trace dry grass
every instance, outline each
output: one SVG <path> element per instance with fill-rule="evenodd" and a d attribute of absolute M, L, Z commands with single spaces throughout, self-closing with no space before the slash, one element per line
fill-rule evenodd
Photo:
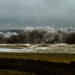
<path fill-rule="evenodd" d="M 21 72 L 9 70 L 0 70 L 0 75 L 35 75 L 37 74 L 33 73 Z"/>
<path fill-rule="evenodd" d="M 28 46 L 20 44 L 13 44 L 15 45 L 11 44 L 13 45 L 0 45 L 0 48 L 6 48 L 17 49 L 21 49 L 29 47 Z"/>
<path fill-rule="evenodd" d="M 64 63 L 62 62 L 66 63 L 70 63 L 71 61 L 75 62 L 75 54 L 71 53 L 45 53 L 51 51 L 49 50 L 38 50 L 37 53 L 0 53 L 0 58 L 8 58 L 9 60 L 13 58 L 14 59 L 25 59 L 38 60 L 44 61 L 51 62 Z M 50 50 L 55 52 L 56 51 L 61 51 L 59 50 L 64 51 L 62 50 L 67 49 L 71 51 L 73 50 L 74 52 L 75 48 L 75 45 L 62 45 L 58 46 L 54 45 L 38 45 L 37 47 L 47 47 L 52 49 Z M 10 70 L 0 70 L 0 75 L 37 75 L 35 73 L 23 72 L 16 71 Z M 3 45 L 5 46 L 1 45 L 0 44 L 0 48 L 9 48 L 16 49 L 29 48 L 29 47 L 25 45 L 21 45 L 20 44 L 16 45 L 12 46 L 14 45 L 5 45 L 7 46 Z M 34 45 L 30 45 L 30 47 L 33 46 L 36 46 Z M 34 48 L 35 50 L 36 47 Z M 43 53 L 41 52 L 44 51 Z"/>
<path fill-rule="evenodd" d="M 62 54 L 56 53 L 0 53 L 0 58 L 9 58 L 9 60 L 13 58 L 14 59 L 25 59 L 38 60 L 51 62 L 64 63 L 62 62 L 67 63 L 71 63 L 69 62 L 74 61 L 75 63 L 75 54 L 66 54 L 60 53 Z M 23 72 L 22 72 L 10 70 L 0 70 L 0 75 L 38 75 L 34 72 L 35 73 Z M 62 75 L 64 75 L 63 73 Z M 13 64 L 14 64 L 14 63 L 13 62 Z M 54 72 L 53 71 L 53 73 L 54 73 Z"/>
<path fill-rule="evenodd" d="M 0 58 L 7 58 L 12 59 L 10 58 L 21 59 L 29 59 L 36 60 L 47 61 L 56 62 L 60 62 L 63 63 L 61 62 L 70 63 L 72 61 L 74 61 L 75 63 L 75 54 L 68 54 L 60 53 L 62 54 L 56 53 L 0 53 Z"/>
<path fill-rule="evenodd" d="M 26 59 L 39 60 L 45 61 L 58 62 L 63 62 L 70 63 L 71 61 L 75 61 L 75 54 L 74 53 L 72 54 L 73 53 L 55 53 L 60 51 L 62 52 L 63 51 L 64 52 L 65 49 L 67 49 L 72 52 L 75 51 L 75 45 L 59 45 L 61 46 L 54 44 L 56 45 L 39 45 L 35 44 L 37 45 L 33 44 L 32 44 L 28 47 L 27 45 L 17 44 L 15 45 L 0 45 L 0 48 L 14 48 L 12 49 L 16 48 L 14 49 L 28 48 L 32 46 L 41 47 L 47 47 L 52 49 L 44 50 L 37 50 L 36 53 L 0 53 L 0 58 L 11 58 L 9 59 L 13 58 L 18 59 L 18 58 L 22 59 Z M 54 53 L 50 53 L 52 50 Z M 35 48 L 34 49 L 35 51 Z M 49 52 L 49 53 L 48 54 L 48 52 Z"/>

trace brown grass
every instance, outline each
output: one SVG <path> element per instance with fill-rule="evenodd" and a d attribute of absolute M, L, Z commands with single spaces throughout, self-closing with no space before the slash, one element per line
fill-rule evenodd
<path fill-rule="evenodd" d="M 33 73 L 21 72 L 9 70 L 0 70 L 0 75 L 35 75 L 37 74 Z"/>
<path fill-rule="evenodd" d="M 68 54 L 60 53 L 62 54 L 56 53 L 0 53 L 0 58 L 8 58 L 11 59 L 12 58 L 19 59 L 17 58 L 26 59 L 38 60 L 47 61 L 56 62 L 60 62 L 71 63 L 69 62 L 74 61 L 75 63 L 75 54 Z"/>

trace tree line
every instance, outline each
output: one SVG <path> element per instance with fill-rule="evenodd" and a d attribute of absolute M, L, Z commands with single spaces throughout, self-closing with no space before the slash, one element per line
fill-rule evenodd
<path fill-rule="evenodd" d="M 61 43 L 74 44 L 75 44 L 75 32 L 67 32 L 59 30 L 55 32 L 52 33 L 51 31 L 51 33 L 47 31 L 43 30 L 45 31 L 39 30 L 35 30 L 37 29 L 30 31 L 24 31 L 20 34 L 16 35 L 11 35 L 10 37 L 6 37 L 2 34 L 0 34 L 0 43 L 3 44 L 1 43 L 14 44 L 28 44 L 26 43 L 35 44 L 48 44 Z"/>

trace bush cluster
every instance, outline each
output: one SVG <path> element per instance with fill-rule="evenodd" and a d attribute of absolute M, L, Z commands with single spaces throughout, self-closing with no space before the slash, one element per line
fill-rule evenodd
<path fill-rule="evenodd" d="M 4 43 L 15 44 L 28 44 L 26 43 L 35 44 L 51 44 L 58 43 L 62 43 L 75 44 L 75 32 L 68 32 L 57 30 L 59 31 L 53 32 L 49 32 L 44 30 L 40 30 L 34 29 L 36 30 L 29 31 L 25 31 L 20 34 L 16 35 L 12 35 L 9 37 L 5 37 L 4 35 L 0 34 L 0 43 Z"/>

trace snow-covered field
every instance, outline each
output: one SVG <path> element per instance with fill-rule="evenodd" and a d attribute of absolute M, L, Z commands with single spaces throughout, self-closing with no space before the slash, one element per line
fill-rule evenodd
<path fill-rule="evenodd" d="M 75 45 L 71 45 L 65 44 L 61 43 L 63 44 L 0 44 L 0 52 L 12 52 L 25 53 L 23 52 L 30 53 L 75 53 Z"/>

